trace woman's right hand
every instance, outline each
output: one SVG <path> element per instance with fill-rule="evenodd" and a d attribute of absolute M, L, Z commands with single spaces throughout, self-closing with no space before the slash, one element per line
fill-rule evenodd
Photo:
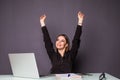
<path fill-rule="evenodd" d="M 41 27 L 45 26 L 46 15 L 45 14 L 41 16 L 40 17 L 40 21 Z"/>

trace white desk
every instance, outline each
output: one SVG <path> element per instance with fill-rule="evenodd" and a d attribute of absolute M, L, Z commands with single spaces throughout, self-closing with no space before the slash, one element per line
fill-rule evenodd
<path fill-rule="evenodd" d="M 12 75 L 0 75 L 0 80 L 56 80 L 56 77 L 55 76 L 51 76 L 41 77 L 39 79 L 25 78 L 15 77 Z M 88 73 L 88 75 L 82 75 L 82 80 L 99 80 L 100 73 Z M 106 76 L 106 80 L 120 80 L 120 79 L 117 78 L 113 76 L 106 73 L 105 72 Z"/>

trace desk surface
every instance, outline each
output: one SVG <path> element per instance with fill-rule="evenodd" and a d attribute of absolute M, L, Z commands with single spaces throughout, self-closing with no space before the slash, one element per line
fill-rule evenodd
<path fill-rule="evenodd" d="M 15 77 L 12 75 L 0 75 L 0 80 L 56 80 L 56 77 L 54 76 L 50 76 L 40 77 L 39 79 L 25 78 Z M 89 73 L 85 75 L 82 75 L 82 80 L 99 80 L 100 73 Z M 109 74 L 105 73 L 106 75 L 106 80 L 120 80 L 120 79 L 117 78 Z M 74 78 L 74 80 L 75 80 L 75 79 Z M 77 80 L 78 80 L 78 79 L 77 78 Z"/>

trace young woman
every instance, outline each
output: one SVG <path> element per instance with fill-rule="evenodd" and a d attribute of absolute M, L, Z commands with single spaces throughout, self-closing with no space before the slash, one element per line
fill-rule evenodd
<path fill-rule="evenodd" d="M 43 34 L 44 41 L 45 43 L 45 47 L 47 51 L 47 52 L 52 64 L 51 73 L 55 74 L 62 73 L 71 73 L 72 71 L 73 65 L 74 67 L 73 63 L 76 57 L 80 43 L 80 38 L 82 31 L 82 26 L 84 15 L 83 13 L 79 12 L 78 13 L 78 23 L 74 37 L 72 42 L 72 46 L 70 50 L 70 45 L 68 37 L 64 34 L 57 35 L 59 36 L 57 38 L 55 44 L 56 49 L 53 48 L 53 43 L 52 43 L 47 29 L 45 24 L 46 16 L 47 15 L 44 15 L 40 16 L 40 23 Z"/>

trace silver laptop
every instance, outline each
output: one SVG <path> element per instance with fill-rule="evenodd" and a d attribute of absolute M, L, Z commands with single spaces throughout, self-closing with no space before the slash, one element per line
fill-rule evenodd
<path fill-rule="evenodd" d="M 39 75 L 38 69 L 37 66 L 35 57 L 34 53 L 11 53 L 9 54 L 8 54 L 11 66 L 12 70 L 14 76 L 19 77 L 34 78 L 40 78 Z"/>

